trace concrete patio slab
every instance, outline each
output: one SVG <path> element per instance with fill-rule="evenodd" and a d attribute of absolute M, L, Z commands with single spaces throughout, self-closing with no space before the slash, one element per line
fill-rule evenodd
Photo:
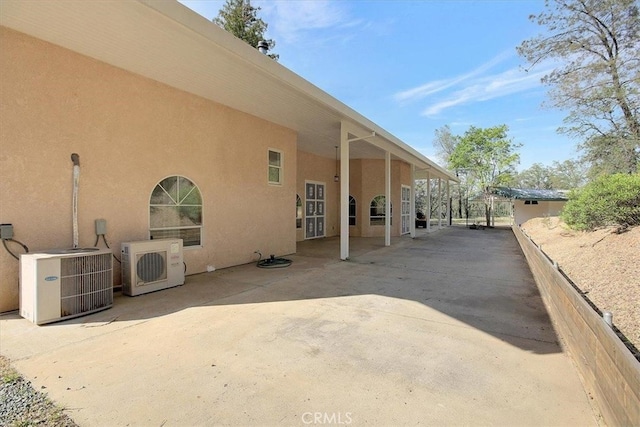
<path fill-rule="evenodd" d="M 266 270 L 247 265 L 188 277 L 184 286 L 132 298 L 117 295 L 112 309 L 73 320 L 39 327 L 13 313 L 0 316 L 0 350 L 36 387 L 67 408 L 69 414 L 80 426 L 297 425 L 331 424 L 352 425 L 598 425 L 571 360 L 563 353 L 526 263 L 512 233 L 507 230 L 475 230 L 453 227 L 416 237 L 394 239 L 390 248 L 377 239 L 352 239 L 352 258 L 345 262 L 337 261 L 338 239 L 302 242 L 290 268 Z"/>

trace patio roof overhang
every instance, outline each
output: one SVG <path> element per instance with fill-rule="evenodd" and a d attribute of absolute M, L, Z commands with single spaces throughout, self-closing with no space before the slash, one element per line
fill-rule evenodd
<path fill-rule="evenodd" d="M 37 1 L 3 0 L 0 9 L 0 25 L 4 26 L 63 47 L 95 59 L 294 130 L 298 133 L 298 149 L 331 159 L 335 154 L 335 146 L 339 144 L 342 123 L 348 123 L 359 131 L 353 137 L 360 137 L 375 133 L 375 138 L 351 144 L 349 154 L 350 159 L 384 159 L 386 152 L 415 166 L 417 179 L 429 177 L 458 181 L 454 175 L 365 117 L 275 61 L 220 28 L 176 1 L 128 0 L 95 2 L 79 0 L 63 1 Z"/>

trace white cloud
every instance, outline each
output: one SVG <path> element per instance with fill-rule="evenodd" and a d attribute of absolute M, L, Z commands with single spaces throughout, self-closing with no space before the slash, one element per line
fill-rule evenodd
<path fill-rule="evenodd" d="M 490 60 L 466 73 L 445 79 L 438 79 L 398 93 L 393 96 L 395 100 L 401 103 L 406 103 L 419 100 L 437 94 L 436 100 L 422 110 L 421 114 L 425 116 L 435 116 L 443 111 L 456 106 L 480 102 L 502 97 L 540 87 L 540 79 L 554 68 L 554 64 L 550 63 L 539 64 L 535 71 L 526 72 L 517 66 L 501 72 L 486 74 L 499 65 L 515 56 L 514 50 L 507 50 L 497 55 Z"/>
<path fill-rule="evenodd" d="M 507 59 L 514 54 L 510 51 L 505 51 L 469 72 L 452 78 L 433 81 L 414 88 L 397 93 L 393 96 L 397 101 L 404 102 L 421 99 L 429 95 L 443 91 L 458 84 L 466 81 L 487 71 Z"/>
<path fill-rule="evenodd" d="M 529 90 L 540 86 L 540 80 L 544 75 L 548 73 L 548 70 L 543 70 L 533 73 L 526 73 L 518 68 L 513 68 L 501 73 L 487 76 L 480 77 L 470 80 L 461 88 L 452 93 L 445 98 L 429 106 L 423 110 L 422 115 L 429 116 L 434 116 L 449 108 L 459 105 L 485 101 Z"/>
<path fill-rule="evenodd" d="M 423 98 L 431 94 L 439 92 L 448 88 L 454 85 L 458 82 L 463 80 L 460 78 L 456 78 L 452 79 L 440 80 L 433 81 L 417 87 L 395 94 L 394 97 L 397 101 L 408 101 Z"/>

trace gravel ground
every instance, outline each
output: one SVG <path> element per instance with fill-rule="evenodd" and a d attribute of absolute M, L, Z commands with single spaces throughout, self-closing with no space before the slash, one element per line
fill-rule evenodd
<path fill-rule="evenodd" d="M 17 371 L 11 367 L 8 359 L 0 355 L 0 426 L 23 427 L 37 426 L 52 427 L 78 427 L 62 410 L 49 400 L 46 394 L 34 389 L 29 381 L 25 380 Z"/>
<path fill-rule="evenodd" d="M 580 232 L 572 231 L 557 217 L 529 219 L 521 228 L 530 236 L 536 244 L 542 245 L 542 250 L 552 259 L 558 262 L 560 267 L 590 300 L 602 311 L 612 311 L 614 324 L 636 348 L 640 350 L 640 227 L 634 227 L 620 234 L 615 234 L 615 228 L 605 228 L 590 232 Z M 640 359 L 640 354 L 635 355 Z"/>

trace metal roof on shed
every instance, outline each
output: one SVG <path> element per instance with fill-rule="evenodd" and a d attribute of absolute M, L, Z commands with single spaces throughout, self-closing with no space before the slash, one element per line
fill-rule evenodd
<path fill-rule="evenodd" d="M 526 189 L 503 187 L 494 187 L 491 192 L 494 194 L 511 199 L 520 199 L 544 201 L 566 201 L 569 199 L 564 192 L 558 190 L 538 189 Z"/>

